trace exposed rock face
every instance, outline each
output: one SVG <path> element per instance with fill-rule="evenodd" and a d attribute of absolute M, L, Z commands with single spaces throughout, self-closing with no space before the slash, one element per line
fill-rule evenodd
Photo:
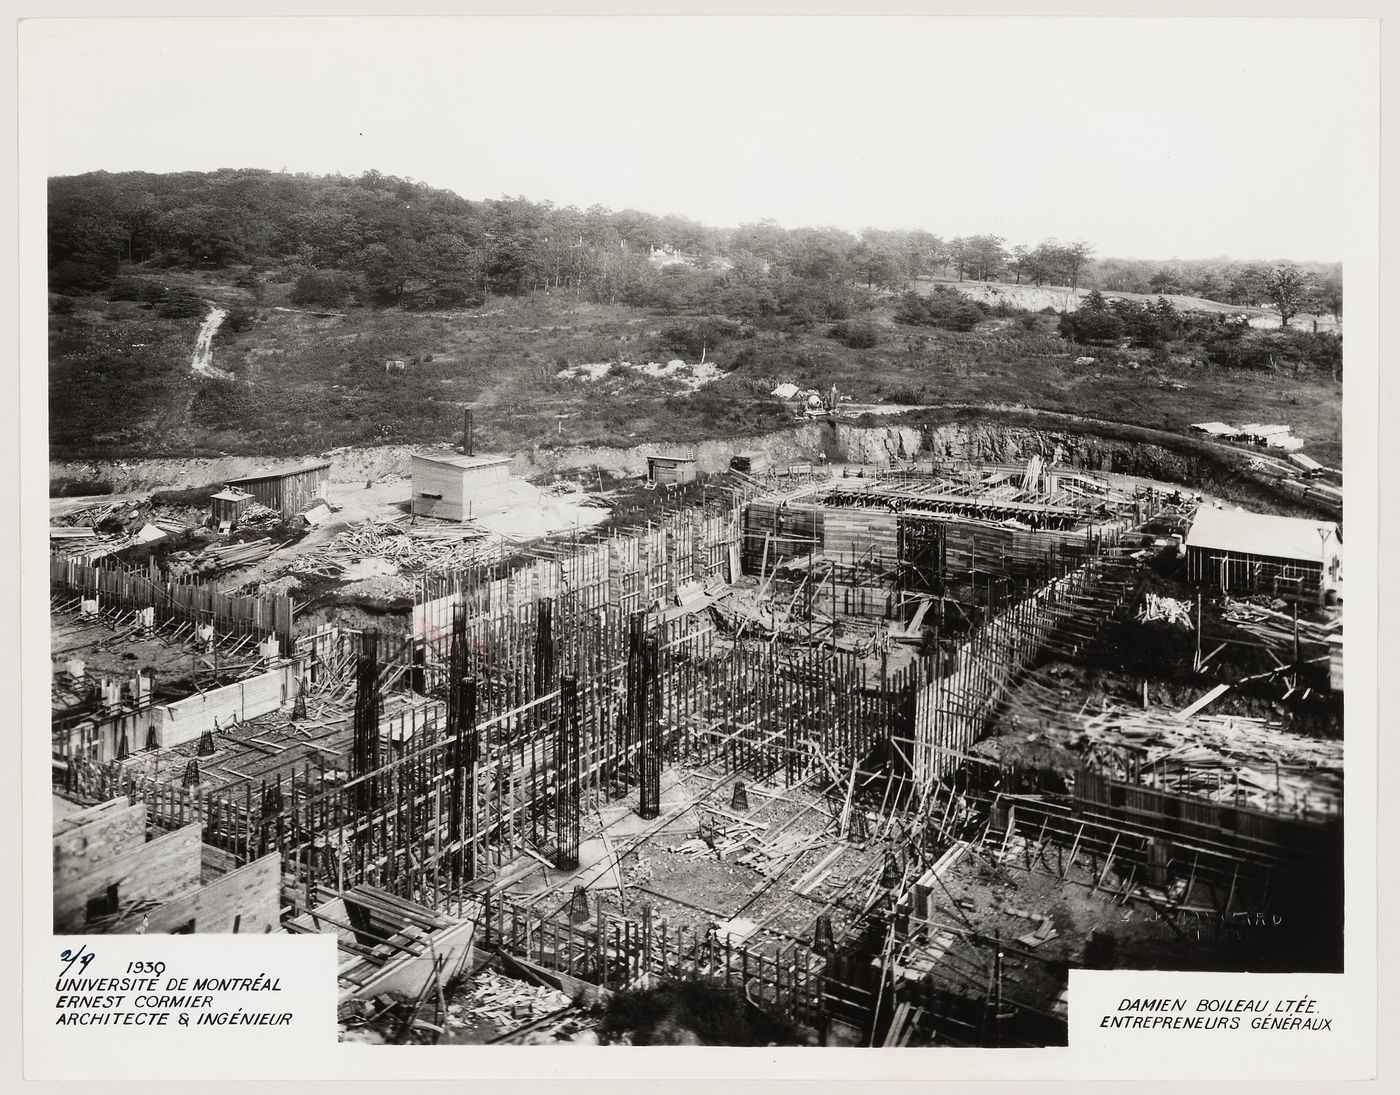
<path fill-rule="evenodd" d="M 629 448 L 595 447 L 533 448 L 512 457 L 511 474 L 523 478 L 595 467 L 621 475 L 644 475 L 648 453 L 692 451 L 702 472 L 723 472 L 736 452 L 762 452 L 774 469 L 824 460 L 867 464 L 926 458 L 1019 463 L 1036 454 L 1052 463 L 1096 471 L 1113 472 L 1177 483 L 1246 504 L 1254 500 L 1289 512 L 1298 509 L 1262 477 L 1248 473 L 1247 454 L 1226 450 L 1216 451 L 1193 440 L 1149 430 L 1100 426 L 1106 430 L 1141 435 L 1143 440 L 1101 436 L 1091 422 L 1076 423 L 1047 413 L 1045 427 L 998 421 L 994 411 L 969 410 L 966 420 L 923 427 L 907 425 L 858 426 L 823 422 L 803 423 L 775 433 L 667 447 L 649 443 Z M 296 462 L 294 458 L 272 461 L 250 457 L 128 460 L 111 463 L 51 462 L 50 483 L 66 485 L 68 493 L 130 492 L 166 488 L 201 486 Z M 361 483 L 409 474 L 412 446 L 387 446 L 330 452 L 333 481 Z"/>

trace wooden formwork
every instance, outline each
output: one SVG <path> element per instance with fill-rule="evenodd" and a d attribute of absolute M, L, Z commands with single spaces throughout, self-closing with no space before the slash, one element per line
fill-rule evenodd
<path fill-rule="evenodd" d="M 50 556 L 50 586 L 55 591 L 92 597 L 124 609 L 154 608 L 157 623 L 175 620 L 213 624 L 217 632 L 233 631 L 261 636 L 275 635 L 289 644 L 293 639 L 293 610 L 291 598 L 286 595 L 242 595 L 223 593 L 212 584 L 155 578 L 146 569 L 130 570 L 101 566 Z"/>

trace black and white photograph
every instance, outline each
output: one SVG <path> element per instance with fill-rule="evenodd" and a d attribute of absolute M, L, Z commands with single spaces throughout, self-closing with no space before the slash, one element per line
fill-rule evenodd
<path fill-rule="evenodd" d="M 61 20 L 40 30 L 37 181 L 44 240 L 46 362 L 24 360 L 27 383 L 47 388 L 47 515 L 52 915 L 53 936 L 333 936 L 336 1047 L 454 1046 L 1039 1048 L 1069 1045 L 1072 971 L 1351 974 L 1349 886 L 1346 858 L 1357 776 L 1375 780 L 1374 727 L 1346 721 L 1344 454 L 1358 468 L 1375 457 L 1344 443 L 1345 359 L 1374 409 L 1375 363 L 1345 352 L 1357 104 L 1376 94 L 1336 66 L 1373 40 L 1354 20 L 547 17 L 530 18 Z M 1173 1003 L 1129 990 L 1112 1025 L 1152 1028 Z M 1248 1000 L 1191 1012 L 1199 1029 L 1250 1024 Z"/>

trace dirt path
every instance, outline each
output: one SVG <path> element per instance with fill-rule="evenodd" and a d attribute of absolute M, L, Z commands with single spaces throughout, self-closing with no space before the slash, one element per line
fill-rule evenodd
<path fill-rule="evenodd" d="M 228 315 L 228 311 L 210 302 L 210 312 L 199 329 L 191 363 L 192 372 L 197 376 L 208 378 L 233 379 L 231 374 L 212 365 L 212 341 L 218 329 Z"/>

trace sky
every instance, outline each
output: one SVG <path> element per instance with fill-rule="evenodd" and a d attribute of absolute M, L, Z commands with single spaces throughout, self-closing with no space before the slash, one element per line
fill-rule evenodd
<path fill-rule="evenodd" d="M 245 167 L 327 174 L 377 170 L 481 199 L 510 194 L 570 205 L 675 213 L 721 227 L 771 218 L 786 226 L 923 228 L 946 236 L 991 232 L 1013 243 L 1087 239 L 1102 257 L 1340 260 L 1350 173 L 1360 150 L 1379 139 L 1360 125 L 1364 104 L 1375 96 L 1373 27 L 1364 21 L 1259 19 L 653 18 L 564 18 L 38 20 L 21 25 L 21 125 L 40 129 L 44 161 L 20 166 L 50 176 L 97 170 L 169 171 Z"/>

